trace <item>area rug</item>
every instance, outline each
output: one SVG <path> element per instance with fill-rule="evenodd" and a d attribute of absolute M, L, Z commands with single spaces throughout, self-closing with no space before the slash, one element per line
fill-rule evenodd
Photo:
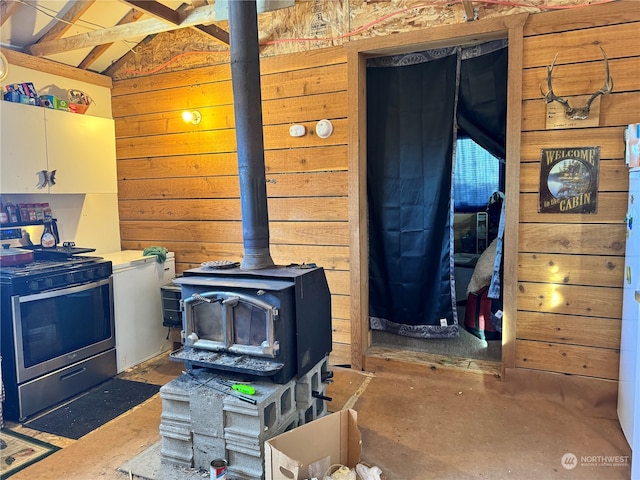
<path fill-rule="evenodd" d="M 60 447 L 17 433 L 7 429 L 0 430 L 0 479 L 3 480 L 26 467 L 35 463 L 60 449 Z"/>
<path fill-rule="evenodd" d="M 118 378 L 113 378 L 72 401 L 46 414 L 31 421 L 26 422 L 24 426 L 33 429 L 72 439 L 78 439 L 148 399 L 159 392 L 160 385 L 131 381 Z"/>

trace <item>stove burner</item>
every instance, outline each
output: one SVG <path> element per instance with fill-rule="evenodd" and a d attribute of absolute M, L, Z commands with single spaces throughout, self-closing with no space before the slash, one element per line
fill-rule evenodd
<path fill-rule="evenodd" d="M 56 271 L 60 269 L 88 263 L 93 263 L 102 258 L 100 257 L 70 257 L 63 260 L 58 259 L 56 260 L 39 259 L 24 265 L 16 266 L 0 267 L 0 276 L 5 277 L 15 277 Z"/>
<path fill-rule="evenodd" d="M 20 266 L 0 267 L 0 281 L 2 288 L 14 295 L 20 295 L 37 293 L 57 289 L 107 278 L 112 274 L 112 263 L 99 257 L 87 256 L 58 256 L 51 259 L 39 257 L 36 252 L 35 261 Z"/>

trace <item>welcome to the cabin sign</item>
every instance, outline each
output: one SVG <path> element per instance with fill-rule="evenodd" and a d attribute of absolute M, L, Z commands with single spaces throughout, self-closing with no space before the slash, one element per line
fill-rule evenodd
<path fill-rule="evenodd" d="M 565 148 L 541 149 L 540 187 L 539 192 L 539 213 L 596 213 L 600 151 L 600 147 L 571 147 Z"/>

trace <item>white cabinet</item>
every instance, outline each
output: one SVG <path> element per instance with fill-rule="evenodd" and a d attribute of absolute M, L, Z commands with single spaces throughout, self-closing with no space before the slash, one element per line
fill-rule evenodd
<path fill-rule="evenodd" d="M 50 193 L 117 193 L 117 186 L 114 120 L 110 119 L 43 108 L 45 112 L 45 123 L 48 171 L 56 170 L 56 184 L 50 188 Z"/>
<path fill-rule="evenodd" d="M 46 139 L 44 117 L 44 108 L 8 102 L 0 101 L 0 193 L 42 193 L 36 187 L 38 180 L 36 172 L 47 169 L 47 160 Z"/>
<path fill-rule="evenodd" d="M 0 192 L 5 193 L 117 193 L 117 188 L 114 120 L 106 118 L 84 115 L 9 102 L 0 102 L 1 128 L 1 169 Z M 43 170 L 56 171 L 55 184 L 38 190 L 38 172 Z"/>
<path fill-rule="evenodd" d="M 143 251 L 123 251 L 100 255 L 107 260 L 112 261 L 113 267 L 114 301 L 117 371 L 119 373 L 127 369 L 170 349 L 173 343 L 167 338 L 168 328 L 163 326 L 161 287 L 171 281 L 175 275 L 175 261 L 173 252 L 169 252 L 165 263 L 158 263 L 155 256 L 142 256 Z"/>

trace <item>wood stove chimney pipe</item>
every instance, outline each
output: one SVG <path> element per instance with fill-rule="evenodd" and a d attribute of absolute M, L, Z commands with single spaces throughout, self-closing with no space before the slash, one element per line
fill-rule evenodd
<path fill-rule="evenodd" d="M 234 106 L 243 235 L 244 255 L 240 268 L 250 270 L 269 268 L 274 266 L 269 249 L 269 230 L 264 152 L 263 127 L 256 1 L 229 1 L 230 57 Z"/>

